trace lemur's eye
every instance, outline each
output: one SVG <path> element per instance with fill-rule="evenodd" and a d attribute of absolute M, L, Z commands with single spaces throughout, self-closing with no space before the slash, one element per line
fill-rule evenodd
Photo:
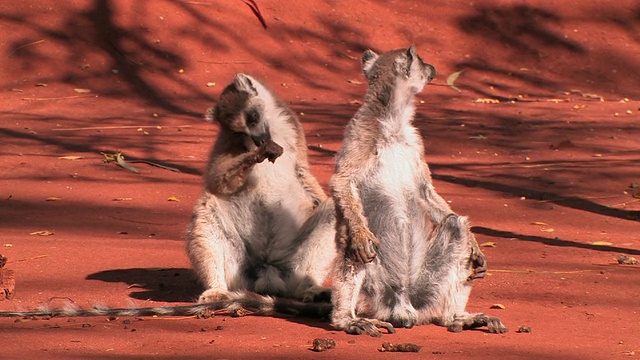
<path fill-rule="evenodd" d="M 250 110 L 245 113 L 246 123 L 248 127 L 252 127 L 256 125 L 260 120 L 260 115 L 258 111 L 254 110 Z"/>

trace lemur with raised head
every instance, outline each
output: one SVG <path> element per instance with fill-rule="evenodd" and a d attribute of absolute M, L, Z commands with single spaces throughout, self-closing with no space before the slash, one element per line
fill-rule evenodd
<path fill-rule="evenodd" d="M 324 318 L 331 312 L 330 289 L 322 287 L 336 254 L 334 206 L 310 171 L 307 156 L 307 146 L 302 127 L 295 114 L 260 82 L 249 75 L 237 74 L 233 82 L 224 89 L 216 106 L 207 112 L 207 118 L 217 122 L 221 128 L 210 155 L 203 194 L 196 204 L 186 237 L 186 249 L 196 274 L 206 289 L 199 298 L 197 305 L 114 309 L 104 308 L 80 309 L 70 304 L 62 309 L 40 309 L 32 311 L 14 311 L 0 312 L 0 317 L 31 316 L 104 316 L 193 315 L 206 310 L 225 310 L 232 311 L 244 308 L 257 315 L 272 315 L 276 313 L 297 314 Z"/>
<path fill-rule="evenodd" d="M 456 332 L 486 325 L 491 333 L 505 333 L 507 329 L 498 318 L 479 313 L 469 314 L 465 309 L 474 279 L 484 277 L 486 262 L 465 218 L 455 214 L 434 188 L 429 168 L 424 159 L 424 146 L 418 131 L 411 123 L 415 114 L 414 97 L 435 75 L 435 67 L 422 61 L 413 46 L 379 55 L 369 49 L 362 54 L 362 67 L 369 85 L 363 104 L 348 124 L 342 148 L 337 157 L 336 172 L 330 182 L 336 209 L 337 232 L 336 241 L 338 252 L 334 272 L 332 302 L 333 306 L 332 319 L 335 328 L 354 334 L 381 335 L 380 327 L 393 334 L 395 326 L 409 328 L 418 324 L 436 323 Z"/>

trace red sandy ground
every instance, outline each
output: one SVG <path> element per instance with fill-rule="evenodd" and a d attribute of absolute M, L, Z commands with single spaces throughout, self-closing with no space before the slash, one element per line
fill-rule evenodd
<path fill-rule="evenodd" d="M 339 149 L 344 125 L 355 111 L 365 91 L 358 56 L 366 48 L 384 51 L 414 43 L 422 57 L 437 68 L 440 75 L 421 93 L 415 123 L 422 132 L 436 187 L 458 213 L 469 216 L 479 242 L 495 244 L 485 248 L 491 275 L 477 283 L 467 308 L 499 316 L 512 330 L 501 336 L 479 330 L 453 334 L 438 326 L 422 326 L 377 338 L 353 336 L 332 330 L 329 323 L 307 319 L 251 317 L 108 319 L 102 317 L 42 320 L 0 319 L 0 353 L 4 359 L 37 358 L 91 359 L 334 358 L 533 359 L 619 359 L 640 356 L 639 265 L 618 265 L 614 258 L 623 253 L 640 259 L 640 203 L 629 184 L 639 183 L 640 143 L 640 6 L 637 1 L 433 1 L 257 1 L 268 26 L 266 31 L 243 1 L 22 1 L 0 3 L 0 252 L 9 258 L 8 268 L 16 271 L 16 297 L 0 302 L 0 310 L 31 309 L 41 305 L 58 306 L 70 301 L 84 307 L 172 305 L 192 302 L 199 292 L 184 252 L 183 235 L 193 205 L 201 190 L 201 173 L 217 129 L 200 118 L 237 71 L 261 77 L 299 114 L 307 134 L 313 171 L 325 187 L 334 167 L 332 152 Z M 180 169 L 179 173 L 135 162 L 140 175 L 103 161 L 100 152 L 113 153 L 119 149 L 130 159 L 144 159 Z M 419 354 L 378 353 L 383 341 L 423 345 Z M 335 338 L 338 347 L 322 354 L 309 351 L 313 338 Z M 445 85 L 448 74 L 465 70 L 455 83 L 461 93 Z M 532 333 L 516 333 L 521 324 L 532 328 Z M 496 99 L 500 103 L 481 103 L 476 99 Z M 48 236 L 29 235 L 37 231 L 53 232 Z M 77 161 L 62 156 L 81 156 Z"/>

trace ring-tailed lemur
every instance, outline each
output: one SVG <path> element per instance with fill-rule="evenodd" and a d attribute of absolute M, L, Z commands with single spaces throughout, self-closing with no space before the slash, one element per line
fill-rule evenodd
<path fill-rule="evenodd" d="M 394 333 L 393 327 L 411 327 L 417 324 L 436 323 L 456 332 L 469 328 L 488 326 L 489 332 L 502 333 L 508 331 L 498 318 L 478 313 L 472 314 L 465 311 L 473 280 L 485 276 L 485 258 L 467 224 L 467 219 L 456 215 L 434 189 L 429 169 L 424 160 L 424 145 L 418 132 L 412 125 L 414 114 L 414 97 L 435 75 L 435 67 L 423 62 L 412 46 L 379 55 L 370 50 L 363 52 L 362 66 L 369 85 L 363 104 L 347 126 L 342 149 L 338 155 L 335 173 L 330 182 L 336 208 L 338 253 L 333 281 L 333 307 L 332 320 L 335 327 L 354 334 L 366 333 L 373 336 L 381 335 L 380 327 Z"/>

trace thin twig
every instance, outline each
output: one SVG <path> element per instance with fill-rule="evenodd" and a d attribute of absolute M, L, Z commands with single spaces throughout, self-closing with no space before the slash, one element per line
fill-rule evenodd
<path fill-rule="evenodd" d="M 27 101 L 43 101 L 60 100 L 73 99 L 77 98 L 92 97 L 98 97 L 98 95 L 76 95 L 74 96 L 61 97 L 49 98 L 23 98 L 20 100 Z"/>
<path fill-rule="evenodd" d="M 250 64 L 254 62 L 252 61 L 211 61 L 199 60 L 197 61 L 201 63 L 216 64 Z"/>
<path fill-rule="evenodd" d="M 609 205 L 609 207 L 613 207 L 626 206 L 627 204 L 640 201 L 640 199 L 634 199 L 632 200 L 620 203 L 619 204 Z"/>
<path fill-rule="evenodd" d="M 38 259 L 48 257 L 48 255 L 39 255 L 37 256 L 36 256 L 28 258 L 23 258 L 15 260 L 9 260 L 8 263 L 15 262 L 25 262 L 23 261 Z"/>
<path fill-rule="evenodd" d="M 196 5 L 201 5 L 212 6 L 213 4 L 205 2 L 189 1 L 183 1 L 186 3 Z"/>
<path fill-rule="evenodd" d="M 265 20 L 261 13 L 257 4 L 254 0 L 240 0 L 242 1 L 248 6 L 249 6 L 252 11 L 254 14 L 258 19 L 262 25 L 264 29 L 267 29 L 267 25 Z"/>
<path fill-rule="evenodd" d="M 123 129 L 127 129 L 150 128 L 157 128 L 157 126 L 143 126 L 132 125 L 128 126 L 113 126 L 91 127 L 69 128 L 60 128 L 62 129 L 56 128 L 50 130 L 57 131 L 72 131 L 95 130 L 106 130 Z M 192 125 L 180 125 L 176 128 L 188 128 L 192 127 Z"/>
<path fill-rule="evenodd" d="M 542 203 L 551 202 L 566 201 L 579 199 L 582 200 L 597 200 L 613 198 L 619 197 L 621 195 L 609 195 L 607 196 L 589 196 L 585 197 L 575 196 L 570 196 L 551 199 L 540 200 L 538 201 Z"/>
<path fill-rule="evenodd" d="M 525 270 L 520 270 L 498 269 L 490 269 L 489 272 L 513 273 L 534 274 L 575 274 L 580 273 L 591 272 L 594 270 L 586 270 L 564 271 L 547 271 Z"/>
<path fill-rule="evenodd" d="M 42 43 L 46 40 L 42 39 L 20 46 L 12 51 L 10 54 L 8 54 L 6 58 L 10 58 L 13 54 L 22 49 L 27 47 L 41 43 Z"/>

